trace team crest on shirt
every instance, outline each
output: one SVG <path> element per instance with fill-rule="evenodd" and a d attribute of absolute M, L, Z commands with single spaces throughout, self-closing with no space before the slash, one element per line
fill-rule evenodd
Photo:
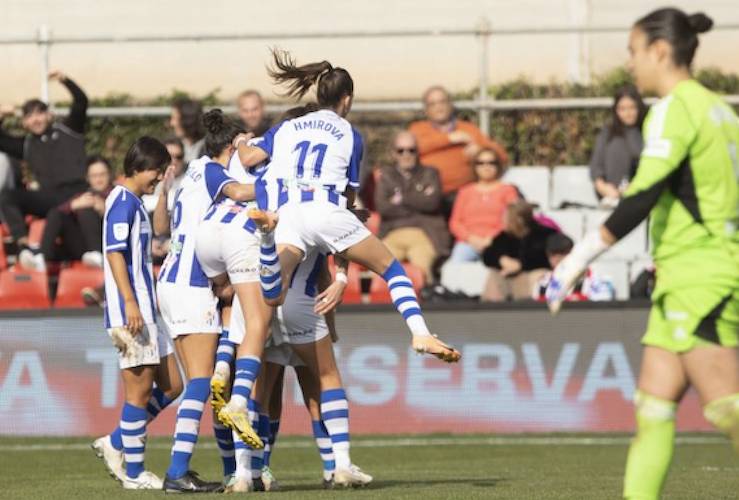
<path fill-rule="evenodd" d="M 114 223 L 113 226 L 113 234 L 116 240 L 124 240 L 128 237 L 129 231 L 129 225 L 126 223 Z"/>
<path fill-rule="evenodd" d="M 214 325 L 215 323 L 215 313 L 212 311 L 208 311 L 206 314 L 206 324 L 210 326 Z"/>

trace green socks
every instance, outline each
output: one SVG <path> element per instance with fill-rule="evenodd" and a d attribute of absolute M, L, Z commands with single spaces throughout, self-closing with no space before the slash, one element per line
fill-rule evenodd
<path fill-rule="evenodd" d="M 739 393 L 715 400 L 707 404 L 704 409 L 704 415 L 706 419 L 718 429 L 729 435 L 732 441 L 735 450 L 739 455 Z"/>
<path fill-rule="evenodd" d="M 637 428 L 637 433 L 630 447 L 627 460 L 624 482 L 624 498 L 631 500 L 658 500 L 672 458 L 674 446 L 676 403 L 662 399 L 637 391 L 635 397 Z"/>

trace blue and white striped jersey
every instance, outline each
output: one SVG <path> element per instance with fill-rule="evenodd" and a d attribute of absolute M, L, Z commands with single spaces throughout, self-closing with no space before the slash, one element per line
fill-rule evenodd
<path fill-rule="evenodd" d="M 288 295 L 293 294 L 297 294 L 314 299 L 318 293 L 318 280 L 321 269 L 324 265 L 327 257 L 317 249 L 313 249 L 308 252 L 304 260 L 297 267 L 290 281 Z"/>
<path fill-rule="evenodd" d="M 359 189 L 359 168 L 363 153 L 363 140 L 358 131 L 346 120 L 331 110 L 324 109 L 293 119 L 285 121 L 270 129 L 256 145 L 269 154 L 270 162 L 258 186 L 258 200 L 260 208 L 275 210 L 288 202 L 304 202 L 316 200 L 328 201 L 337 205 L 346 206 L 346 200 L 343 195 L 347 188 Z"/>
<path fill-rule="evenodd" d="M 240 202 L 225 198 L 216 202 L 209 210 L 205 216 L 204 220 L 217 222 L 225 224 L 231 224 L 235 227 L 241 228 L 253 234 L 257 229 L 256 225 L 247 217 L 248 209 L 252 206 L 256 206 L 256 202 Z M 249 168 L 245 168 L 242 164 L 237 153 L 234 153 L 229 161 L 228 170 L 228 174 L 237 181 L 242 184 L 255 184 L 260 177 L 265 171 L 267 164 L 263 163 L 254 167 Z"/>
<path fill-rule="evenodd" d="M 225 185 L 237 181 L 229 175 L 224 167 L 207 156 L 191 161 L 184 178 L 175 195 L 174 204 L 170 219 L 171 231 L 170 249 L 159 274 L 159 281 L 194 287 L 208 287 L 209 282 L 195 254 L 195 244 L 198 227 L 211 206 L 222 198 L 222 190 Z"/>
<path fill-rule="evenodd" d="M 103 226 L 103 251 L 106 255 L 111 252 L 120 252 L 123 256 L 127 266 L 129 280 L 145 324 L 155 323 L 156 311 L 151 253 L 151 242 L 152 230 L 150 221 L 141 199 L 123 186 L 119 185 L 114 188 L 106 199 Z M 122 327 L 126 324 L 125 306 L 123 298 L 118 289 L 107 258 L 104 261 L 104 283 L 106 300 L 104 314 L 106 328 Z"/>

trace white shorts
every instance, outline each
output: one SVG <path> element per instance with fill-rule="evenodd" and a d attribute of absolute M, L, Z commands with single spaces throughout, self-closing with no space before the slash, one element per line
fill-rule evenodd
<path fill-rule="evenodd" d="M 284 343 L 276 346 L 274 345 L 265 347 L 264 355 L 263 358 L 264 362 L 269 362 L 277 365 L 297 367 L 305 366 L 305 364 L 288 344 Z"/>
<path fill-rule="evenodd" d="M 304 294 L 289 292 L 283 305 L 278 307 L 276 316 L 279 323 L 280 341 L 289 344 L 298 344 L 315 343 L 330 334 L 324 316 L 314 312 L 314 299 Z"/>
<path fill-rule="evenodd" d="M 204 334 L 221 333 L 220 316 L 217 308 L 218 300 L 210 287 L 183 287 L 169 282 L 159 282 L 157 286 L 157 297 L 162 320 L 170 336 L 174 339 L 181 335 L 204 333 Z"/>
<path fill-rule="evenodd" d="M 198 228 L 195 252 L 203 270 L 208 277 L 212 278 L 227 273 L 232 284 L 255 282 L 260 282 L 259 256 L 260 252 L 260 238 L 258 233 L 253 234 L 238 226 L 215 222 L 203 221 Z"/>
<path fill-rule="evenodd" d="M 279 209 L 279 221 L 275 230 L 275 244 L 288 244 L 298 247 L 306 254 L 312 249 L 316 248 L 325 253 L 339 253 L 369 237 L 372 233 L 353 213 L 346 209 L 325 201 L 315 201 L 303 203 L 288 203 Z"/>
<path fill-rule="evenodd" d="M 160 365 L 160 359 L 173 353 L 174 349 L 171 340 L 164 330 L 155 324 L 147 324 L 139 334 L 133 338 L 133 342 L 129 345 L 124 354 L 120 348 L 118 352 L 119 358 L 119 369 L 125 369 L 149 365 Z M 116 331 L 122 327 L 106 329 L 108 334 L 113 340 Z"/>

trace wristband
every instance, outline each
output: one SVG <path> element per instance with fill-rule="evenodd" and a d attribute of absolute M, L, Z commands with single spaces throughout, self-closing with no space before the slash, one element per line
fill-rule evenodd
<path fill-rule="evenodd" d="M 344 272 L 338 271 L 335 276 L 335 281 L 345 283 L 343 284 L 348 284 L 348 278 L 346 274 Z"/>

